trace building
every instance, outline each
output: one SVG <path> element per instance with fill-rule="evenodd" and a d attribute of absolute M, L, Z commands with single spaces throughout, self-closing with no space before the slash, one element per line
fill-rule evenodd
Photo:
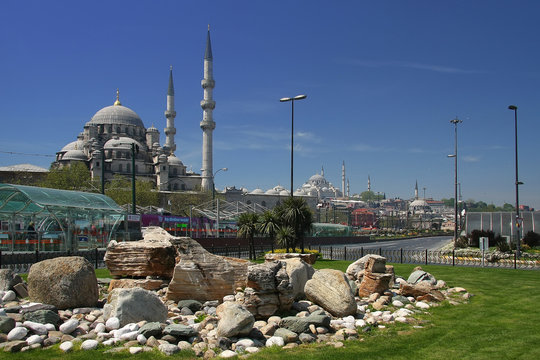
<path fill-rule="evenodd" d="M 29 164 L 18 164 L 16 165 L 0 167 L 0 183 L 20 184 L 25 185 L 35 185 L 45 180 L 49 171 L 46 169 L 35 165 Z"/>
<path fill-rule="evenodd" d="M 172 66 L 170 70 L 165 112 L 166 124 L 164 131 L 166 138 L 165 145 L 160 145 L 160 132 L 153 126 L 146 128 L 142 120 L 136 112 L 121 103 L 118 89 L 114 104 L 101 109 L 87 122 L 75 141 L 68 144 L 57 152 L 54 167 L 68 166 L 74 162 L 84 162 L 89 168 L 92 178 L 103 178 L 110 181 L 115 175 L 131 175 L 134 171 L 137 178 L 154 182 L 159 191 L 194 190 L 211 190 L 213 185 L 212 160 L 212 132 L 216 126 L 211 113 L 215 107 L 215 102 L 212 97 L 212 91 L 215 85 L 212 68 L 213 60 L 210 39 L 210 31 L 208 30 L 204 62 L 204 76 L 201 84 L 204 90 L 204 96 L 201 106 L 203 110 L 203 118 L 201 128 L 203 132 L 202 165 L 202 175 L 188 170 L 181 160 L 175 154 L 177 147 L 175 141 L 176 129 L 174 121 L 176 117 Z"/>

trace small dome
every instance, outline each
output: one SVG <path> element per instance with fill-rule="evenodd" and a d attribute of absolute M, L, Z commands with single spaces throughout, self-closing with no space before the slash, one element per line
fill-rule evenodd
<path fill-rule="evenodd" d="M 157 128 L 156 128 L 152 125 L 152 126 L 145 131 L 149 132 L 159 132 Z"/>
<path fill-rule="evenodd" d="M 68 151 L 63 155 L 62 160 L 69 160 L 84 161 L 88 160 L 88 159 L 84 152 L 81 150 L 73 149 L 75 150 L 70 150 Z"/>
<path fill-rule="evenodd" d="M 139 152 L 144 151 L 144 147 L 137 141 L 131 138 L 127 137 L 116 137 L 114 138 L 109 140 L 104 144 L 104 148 L 107 149 L 113 149 L 117 148 L 126 149 L 131 149 L 131 145 L 132 143 L 139 146 Z"/>
<path fill-rule="evenodd" d="M 132 110 L 124 106 L 120 105 L 113 105 L 104 108 L 98 111 L 92 118 L 88 124 L 93 124 L 132 125 L 144 128 L 144 125 L 140 117 Z"/>
<path fill-rule="evenodd" d="M 255 195 L 260 194 L 264 194 L 264 191 L 262 189 L 258 188 L 257 188 L 250 193 L 251 194 Z"/>
<path fill-rule="evenodd" d="M 290 194 L 290 192 L 286 190 L 281 190 L 279 193 L 279 195 L 284 196 L 289 196 Z"/>
<path fill-rule="evenodd" d="M 179 159 L 174 155 L 170 155 L 168 158 L 168 162 L 170 166 L 184 166 L 184 165 L 180 159 Z"/>
<path fill-rule="evenodd" d="M 279 195 L 279 194 L 276 190 L 272 189 L 270 189 L 266 191 L 265 194 L 270 195 Z"/>
<path fill-rule="evenodd" d="M 314 174 L 316 175 L 311 176 L 309 180 L 310 182 L 321 181 L 326 181 L 324 177 L 323 176 L 319 174 Z"/>
<path fill-rule="evenodd" d="M 64 146 L 60 152 L 66 152 L 70 150 L 81 149 L 83 148 L 84 144 L 85 143 L 81 140 L 76 140 Z"/>
<path fill-rule="evenodd" d="M 420 208 L 429 207 L 428 203 L 425 200 L 421 199 L 417 199 L 410 203 L 409 207 L 414 208 Z"/>
<path fill-rule="evenodd" d="M 297 189 L 294 193 L 295 196 L 304 196 L 307 194 L 301 189 Z"/>

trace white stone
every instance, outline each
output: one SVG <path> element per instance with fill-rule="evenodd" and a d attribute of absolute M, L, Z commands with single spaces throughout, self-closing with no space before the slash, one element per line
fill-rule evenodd
<path fill-rule="evenodd" d="M 357 321 L 356 319 L 355 326 L 358 327 L 365 327 L 366 325 L 366 321 L 362 319 L 358 319 Z"/>
<path fill-rule="evenodd" d="M 88 340 L 84 340 L 86 341 L 82 342 L 81 347 L 82 350 L 93 350 L 97 348 L 99 344 L 100 343 L 96 340 L 90 339 Z"/>
<path fill-rule="evenodd" d="M 40 344 L 43 342 L 43 338 L 39 335 L 35 334 L 37 335 L 32 335 L 27 338 L 26 341 L 29 346 L 33 345 L 34 344 Z"/>
<path fill-rule="evenodd" d="M 405 317 L 411 315 L 413 312 L 410 310 L 403 308 L 394 312 L 394 314 L 393 314 L 395 318 L 400 317 Z"/>
<path fill-rule="evenodd" d="M 115 339 L 111 339 L 113 338 L 106 340 L 101 343 L 106 346 L 111 346 L 115 344 L 116 343 Z"/>
<path fill-rule="evenodd" d="M 229 301 L 234 302 L 236 300 L 234 295 L 228 295 L 223 297 L 223 302 L 225 302 Z"/>
<path fill-rule="evenodd" d="M 107 330 L 112 330 L 119 329 L 120 327 L 120 320 L 116 317 L 112 317 L 108 319 L 105 324 Z"/>
<path fill-rule="evenodd" d="M 130 354 L 137 354 L 143 351 L 143 348 L 141 347 L 130 347 L 129 350 Z"/>
<path fill-rule="evenodd" d="M 8 334 L 7 337 L 8 341 L 18 340 L 22 340 L 28 333 L 28 332 L 27 328 L 21 326 L 13 328 Z"/>
<path fill-rule="evenodd" d="M 236 342 L 236 347 L 241 346 L 244 348 L 252 347 L 256 345 L 255 344 L 253 340 L 247 338 L 243 338 Z"/>
<path fill-rule="evenodd" d="M 79 321 L 76 319 L 70 319 L 62 324 L 59 328 L 60 331 L 65 334 L 69 334 L 76 330 L 79 325 Z"/>
<path fill-rule="evenodd" d="M 136 339 L 137 340 L 139 344 L 143 345 L 146 344 L 147 340 L 147 339 L 143 334 L 139 334 Z"/>
<path fill-rule="evenodd" d="M 2 295 L 2 300 L 3 302 L 7 302 L 16 300 L 16 295 L 14 291 L 12 290 L 7 290 L 3 296 Z"/>
<path fill-rule="evenodd" d="M 192 345 L 189 342 L 185 341 L 180 341 L 177 345 L 180 349 L 182 351 L 190 350 L 192 349 Z"/>
<path fill-rule="evenodd" d="M 98 323 L 95 327 L 94 329 L 96 333 L 102 333 L 106 331 L 106 327 L 105 324 L 101 323 Z"/>
<path fill-rule="evenodd" d="M 343 320 L 344 322 L 349 323 L 354 323 L 356 319 L 355 318 L 354 316 L 350 315 L 351 316 L 344 317 Z"/>
<path fill-rule="evenodd" d="M 218 356 L 221 358 L 229 358 L 239 355 L 235 352 L 230 350 L 225 350 Z"/>
<path fill-rule="evenodd" d="M 393 306 L 398 307 L 403 307 L 404 305 L 401 301 L 397 300 L 394 300 L 392 303 Z"/>
<path fill-rule="evenodd" d="M 63 352 L 69 352 L 73 349 L 74 345 L 71 341 L 68 341 L 61 343 L 59 347 Z"/>
<path fill-rule="evenodd" d="M 385 322 L 390 322 L 394 320 L 394 318 L 392 314 L 384 314 L 382 317 L 382 321 Z"/>
<path fill-rule="evenodd" d="M 40 335 L 44 335 L 48 334 L 48 331 L 45 325 L 40 323 L 29 321 L 25 321 L 23 324 L 23 326 L 27 328 L 36 334 Z"/>
<path fill-rule="evenodd" d="M 48 323 L 46 324 L 45 325 L 46 329 L 49 331 L 54 331 L 56 330 L 56 326 L 53 324 Z"/>
<path fill-rule="evenodd" d="M 138 331 L 140 327 L 137 323 L 130 323 L 126 325 L 123 327 L 126 328 L 131 332 L 132 331 Z"/>
<path fill-rule="evenodd" d="M 406 298 L 410 301 L 408 302 L 414 303 L 415 302 L 415 298 L 411 296 L 410 296 Z"/>
<path fill-rule="evenodd" d="M 136 340 L 138 336 L 138 331 L 132 331 L 121 335 L 120 337 L 120 341 L 121 340 L 127 341 Z"/>
<path fill-rule="evenodd" d="M 260 349 L 256 347 L 248 347 L 244 350 L 248 353 L 255 353 L 259 351 Z"/>
<path fill-rule="evenodd" d="M 408 321 L 406 317 L 396 317 L 395 320 L 397 322 L 403 323 L 407 323 Z"/>
<path fill-rule="evenodd" d="M 416 303 L 415 306 L 421 309 L 429 309 L 430 307 L 430 305 L 424 302 L 420 301 Z"/>
<path fill-rule="evenodd" d="M 267 340 L 265 345 L 266 347 L 277 346 L 282 347 L 285 345 L 284 340 L 282 337 L 279 337 L 273 336 L 268 339 Z"/>
<path fill-rule="evenodd" d="M 180 351 L 180 350 L 177 345 L 170 344 L 166 343 L 168 344 L 160 344 L 158 348 L 160 352 L 161 352 L 166 355 L 172 355 Z"/>

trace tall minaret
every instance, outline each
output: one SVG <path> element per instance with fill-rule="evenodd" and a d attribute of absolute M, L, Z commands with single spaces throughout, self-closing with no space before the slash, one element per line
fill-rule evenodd
<path fill-rule="evenodd" d="M 370 192 L 371 190 L 371 186 L 370 177 L 368 174 L 368 180 L 367 191 Z"/>
<path fill-rule="evenodd" d="M 203 119 L 200 124 L 200 126 L 203 131 L 202 158 L 202 180 L 201 187 L 203 191 L 209 191 L 213 189 L 213 158 L 212 133 L 215 128 L 215 123 L 213 120 L 213 111 L 215 107 L 215 102 L 212 95 L 215 84 L 213 77 L 213 61 L 210 37 L 210 26 L 208 26 L 207 40 L 204 61 L 204 77 L 201 83 L 202 87 L 204 90 L 204 98 L 201 102 L 201 106 L 203 110 Z"/>
<path fill-rule="evenodd" d="M 351 197 L 350 196 L 350 188 L 349 179 L 347 179 L 347 198 Z"/>
<path fill-rule="evenodd" d="M 176 129 L 174 124 L 174 120 L 176 116 L 176 112 L 174 106 L 174 91 L 172 71 L 172 67 L 171 65 L 170 70 L 169 82 L 167 96 L 167 106 L 165 114 L 167 121 L 167 125 L 164 130 L 166 137 L 166 141 L 163 149 L 167 152 L 167 155 L 173 155 L 176 149 L 176 146 L 174 138 L 176 133 Z"/>
<path fill-rule="evenodd" d="M 324 176 L 324 168 L 322 165 L 321 170 L 321 176 L 325 177 Z"/>
<path fill-rule="evenodd" d="M 416 179 L 415 192 L 415 199 L 416 199 L 420 198 L 418 196 L 418 184 Z"/>
<path fill-rule="evenodd" d="M 345 181 L 345 163 L 343 160 L 342 167 L 342 196 L 344 197 L 346 196 Z"/>

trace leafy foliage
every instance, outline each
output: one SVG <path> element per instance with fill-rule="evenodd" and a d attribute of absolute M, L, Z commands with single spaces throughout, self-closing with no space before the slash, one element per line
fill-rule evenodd
<path fill-rule="evenodd" d="M 190 208 L 193 206 L 198 206 L 203 203 L 209 202 L 212 198 L 211 192 L 201 192 L 197 193 L 191 192 L 174 192 L 176 193 L 164 194 L 162 195 L 163 197 L 160 203 L 163 204 L 167 204 L 169 199 L 171 203 L 170 207 L 166 205 L 166 209 L 171 211 L 171 213 L 176 214 L 183 216 L 190 216 Z"/>
<path fill-rule="evenodd" d="M 93 192 L 99 192 L 100 190 L 99 180 L 93 179 L 92 181 L 90 172 L 87 166 L 81 162 L 75 162 L 70 165 L 59 168 L 52 168 L 44 181 L 39 184 L 39 186 L 57 189 Z"/>
<path fill-rule="evenodd" d="M 298 242 L 300 243 L 301 251 L 304 252 L 304 234 L 310 231 L 313 223 L 313 215 L 306 202 L 303 198 L 297 197 L 289 197 L 281 204 L 274 209 L 277 215 L 281 219 L 282 225 L 290 227 L 294 231 L 295 241 L 292 247 L 295 247 Z"/>
<path fill-rule="evenodd" d="M 532 248 L 532 247 L 539 246 L 540 244 L 540 234 L 533 232 L 534 231 L 529 231 L 523 238 L 523 243 L 527 245 Z"/>
<path fill-rule="evenodd" d="M 254 241 L 254 237 L 258 230 L 258 224 L 259 216 L 255 213 L 244 213 L 239 216 L 237 223 L 238 229 L 238 236 L 249 239 L 249 256 L 250 260 L 254 260 L 255 258 Z"/>
<path fill-rule="evenodd" d="M 474 247 L 479 247 L 479 241 L 480 237 L 488 237 L 489 247 L 494 246 L 496 245 L 495 240 L 495 234 L 490 230 L 473 230 L 468 236 L 470 240 L 469 241 L 470 245 Z"/>
<path fill-rule="evenodd" d="M 132 187 L 131 180 L 126 177 L 119 175 L 115 175 L 114 177 L 106 186 L 105 192 L 107 196 L 111 197 L 114 201 L 120 205 L 128 204 L 132 202 Z M 159 196 L 158 192 L 154 190 L 154 184 L 149 181 L 137 180 L 135 185 L 136 187 L 136 204 L 140 206 L 159 206 Z"/>

